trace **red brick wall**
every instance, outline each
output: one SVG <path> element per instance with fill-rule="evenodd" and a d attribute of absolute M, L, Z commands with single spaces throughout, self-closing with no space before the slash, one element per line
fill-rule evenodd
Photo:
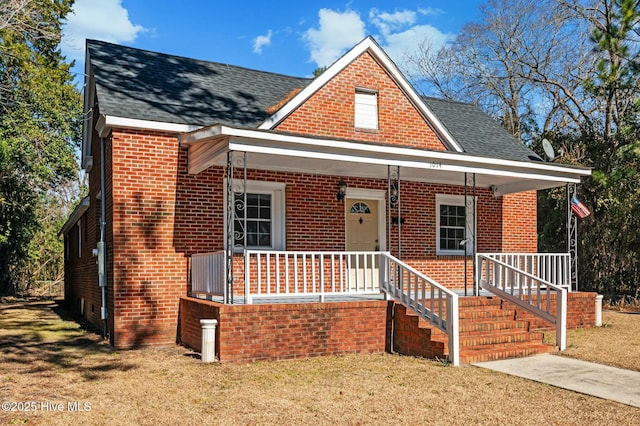
<path fill-rule="evenodd" d="M 385 70 L 377 63 L 369 53 L 365 53 L 353 62 L 301 105 L 277 126 L 275 130 L 320 136 L 407 146 L 442 151 L 446 149 L 437 136 Z M 357 87 L 378 91 L 378 130 L 364 130 L 354 128 L 355 91 Z"/>
<path fill-rule="evenodd" d="M 431 337 L 436 327 L 419 327 L 419 317 L 400 304 L 394 304 L 395 312 L 393 318 L 393 350 L 398 353 L 414 356 L 443 359 L 448 355 L 448 349 L 445 345 L 447 340 L 446 335 L 437 340 Z M 435 330 L 439 334 L 444 334 L 439 330 Z"/>
<path fill-rule="evenodd" d="M 200 319 L 218 319 L 216 335 L 216 355 L 221 362 L 248 362 L 262 360 L 278 360 L 353 353 L 377 353 L 391 350 L 390 340 L 393 339 L 393 348 L 395 352 L 430 358 L 445 358 L 448 352 L 446 334 L 432 327 L 420 327 L 418 317 L 401 305 L 384 301 L 258 305 L 228 305 L 186 297 L 180 299 L 179 342 L 201 352 L 201 332 Z M 568 293 L 568 328 L 588 327 L 595 325 L 595 293 Z M 531 330 L 553 330 L 554 326 L 536 318 L 527 312 L 502 300 L 503 309 L 515 310 L 517 320 L 531 321 Z"/>
<path fill-rule="evenodd" d="M 596 319 L 595 300 L 598 293 L 592 292 L 569 292 L 567 299 L 568 306 L 567 309 L 567 328 L 571 329 L 595 326 Z M 503 301 L 503 309 L 516 310 L 516 319 L 528 321 L 531 323 L 530 330 L 555 330 L 555 325 L 541 319 L 535 316 L 529 312 L 507 301 Z M 551 312 L 555 314 L 557 305 L 555 295 L 551 295 Z M 541 300 L 541 304 L 546 307 L 546 295 L 542 295 Z"/>
<path fill-rule="evenodd" d="M 537 199 L 536 191 L 526 192 L 506 195 L 502 197 L 502 251 L 507 252 L 534 253 L 537 252 Z"/>
<path fill-rule="evenodd" d="M 187 293 L 187 260 L 184 254 L 175 249 L 176 192 L 178 177 L 179 150 L 176 136 L 162 133 L 123 131 L 113 131 L 111 141 L 113 172 L 112 182 L 113 186 L 113 243 L 111 247 L 113 266 L 111 277 L 114 305 L 113 341 L 116 347 L 175 343 L 178 312 L 179 297 Z"/>
<path fill-rule="evenodd" d="M 390 302 L 377 301 L 257 305 L 226 305 L 184 297 L 180 301 L 180 342 L 197 350 L 201 350 L 201 338 L 200 319 L 215 319 L 219 321 L 216 339 L 216 353 L 221 362 L 246 362 L 262 360 L 279 360 L 354 353 L 382 353 L 387 349 L 388 333 L 388 306 Z"/>
<path fill-rule="evenodd" d="M 65 256 L 65 301 L 68 307 L 101 329 L 103 323 L 100 319 L 101 291 L 98 285 L 96 258 L 92 256 L 92 249 L 95 245 L 93 232 L 95 219 L 91 208 L 80 218 L 82 240 L 80 258 L 78 254 L 78 226 L 73 226 L 65 237 L 67 246 Z M 81 307 L 82 299 L 84 299 L 84 312 Z"/>
<path fill-rule="evenodd" d="M 286 192 L 287 228 L 286 249 L 294 251 L 318 251 L 345 250 L 344 205 L 335 199 L 335 177 L 318 175 L 291 174 L 249 170 L 248 179 L 287 183 Z M 464 195 L 464 188 L 457 186 L 411 182 L 404 182 L 402 186 L 401 214 L 405 221 L 401 229 L 401 259 L 449 288 L 464 289 L 465 265 L 464 256 L 436 255 L 436 194 Z M 536 252 L 530 247 L 536 243 L 535 215 L 525 219 L 511 218 L 519 228 L 508 234 L 503 233 L 503 205 L 510 209 L 511 199 L 495 198 L 488 189 L 477 189 L 478 252 L 508 251 L 503 245 L 519 251 Z M 371 179 L 345 178 L 349 188 L 386 190 L 387 181 Z M 244 295 L 244 265 L 241 258 L 237 257 L 235 264 L 236 285 L 235 294 Z M 398 238 L 397 225 L 393 225 L 391 236 L 387 240 L 387 250 L 397 257 Z M 471 289 L 473 273 L 473 258 L 468 256 L 466 266 L 467 287 Z M 218 227 L 212 237 L 219 241 L 216 251 L 223 248 L 223 227 Z M 221 198 L 218 206 L 212 206 L 213 211 L 221 211 L 223 207 Z M 218 185 L 222 185 L 221 176 Z"/>

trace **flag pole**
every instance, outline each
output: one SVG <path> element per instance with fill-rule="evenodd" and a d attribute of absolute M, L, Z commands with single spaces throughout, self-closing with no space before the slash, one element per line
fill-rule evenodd
<path fill-rule="evenodd" d="M 578 273 L 577 266 L 578 258 L 577 247 L 578 243 L 577 236 L 578 228 L 577 217 L 574 213 L 572 207 L 572 199 L 576 196 L 577 186 L 578 185 L 569 183 L 566 186 L 567 219 L 566 223 L 567 237 L 567 250 L 570 255 L 571 280 L 572 286 L 576 292 L 579 290 L 578 281 Z"/>

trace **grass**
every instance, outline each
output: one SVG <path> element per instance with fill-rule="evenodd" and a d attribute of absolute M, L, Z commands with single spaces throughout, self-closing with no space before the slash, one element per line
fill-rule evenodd
<path fill-rule="evenodd" d="M 369 424 L 580 424 L 635 424 L 640 415 L 640 409 L 473 367 L 454 368 L 440 362 L 393 355 L 353 355 L 284 362 L 262 362 L 243 365 L 202 364 L 191 351 L 181 347 L 114 351 L 97 336 L 66 320 L 66 314 L 52 302 L 17 302 L 0 304 L 0 399 L 4 401 L 49 403 L 49 407 L 62 402 L 64 411 L 53 412 L 43 403 L 36 412 L 0 412 L 0 424 L 42 424 L 50 425 L 87 424 L 141 425 L 172 424 Z M 609 347 L 621 328 L 640 324 L 640 315 L 620 318 L 606 314 L 607 327 L 595 330 L 581 330 L 577 334 L 593 333 L 584 340 L 596 340 Z M 578 356 L 591 350 L 571 331 L 568 339 Z M 90 411 L 74 412 L 67 410 L 67 402 L 89 403 Z"/>
<path fill-rule="evenodd" d="M 568 330 L 567 337 L 567 348 L 561 355 L 604 364 L 616 367 L 640 371 L 640 311 L 603 311 L 603 327 Z M 555 332 L 545 334 L 545 343 L 555 344 Z"/>

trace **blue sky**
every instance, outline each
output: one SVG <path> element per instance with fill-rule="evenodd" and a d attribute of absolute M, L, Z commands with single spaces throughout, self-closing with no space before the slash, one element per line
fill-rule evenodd
<path fill-rule="evenodd" d="M 402 67 L 405 54 L 412 52 L 422 40 L 427 39 L 436 46 L 451 40 L 463 25 L 478 18 L 480 0 L 447 0 L 397 1 L 390 2 L 365 0 L 311 2 L 303 1 L 283 1 L 275 2 L 257 1 L 183 0 L 76 0 L 73 14 L 69 16 L 63 31 L 62 49 L 67 58 L 77 60 L 74 72 L 83 73 L 85 38 L 98 39 L 138 48 L 297 76 L 310 76 L 315 68 L 329 64 L 367 35 L 373 35 L 392 58 Z"/>

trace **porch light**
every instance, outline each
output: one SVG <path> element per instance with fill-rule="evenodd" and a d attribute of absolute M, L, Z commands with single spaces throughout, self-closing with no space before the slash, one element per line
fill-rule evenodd
<path fill-rule="evenodd" d="M 338 201 L 342 201 L 345 197 L 347 186 L 347 184 L 342 180 L 340 180 L 337 185 L 338 189 L 336 194 L 336 198 Z"/>

